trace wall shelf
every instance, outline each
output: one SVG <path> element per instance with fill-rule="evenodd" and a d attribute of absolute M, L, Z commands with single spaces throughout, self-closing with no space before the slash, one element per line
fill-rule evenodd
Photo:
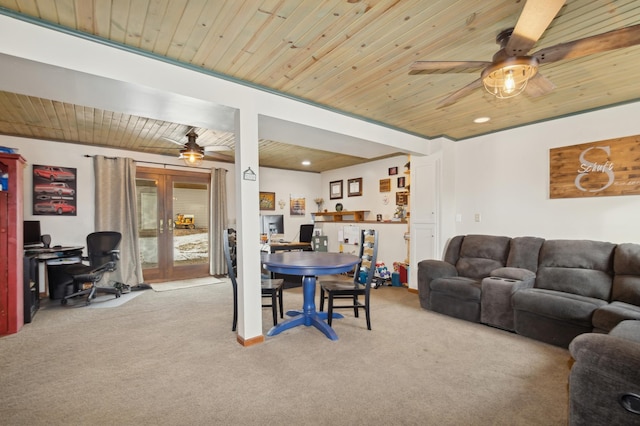
<path fill-rule="evenodd" d="M 314 221 L 319 223 L 322 222 L 342 222 L 344 221 L 361 222 L 365 221 L 365 215 L 369 213 L 369 211 L 342 211 L 338 212 L 312 212 L 312 216 L 314 217 Z"/>

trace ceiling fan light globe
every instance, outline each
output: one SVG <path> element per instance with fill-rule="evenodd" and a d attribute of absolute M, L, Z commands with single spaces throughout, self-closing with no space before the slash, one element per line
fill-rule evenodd
<path fill-rule="evenodd" d="M 536 58 L 532 57 L 509 57 L 484 69 L 481 75 L 484 86 L 487 91 L 498 98 L 502 99 L 514 97 L 523 92 L 529 80 L 537 74 L 538 62 Z"/>
<path fill-rule="evenodd" d="M 181 152 L 179 158 L 183 160 L 186 165 L 192 167 L 196 167 L 202 164 L 204 156 L 205 155 L 201 152 L 193 150 L 188 150 Z"/>

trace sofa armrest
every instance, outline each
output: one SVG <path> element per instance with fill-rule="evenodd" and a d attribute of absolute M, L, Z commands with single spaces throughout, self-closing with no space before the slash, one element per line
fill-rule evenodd
<path fill-rule="evenodd" d="M 521 281 L 525 281 L 531 279 L 535 279 L 536 274 L 528 269 L 511 267 L 504 267 L 502 268 L 497 268 L 491 272 L 490 276 Z"/>
<path fill-rule="evenodd" d="M 576 337 L 569 346 L 569 350 L 576 363 L 584 364 L 587 368 L 591 368 L 597 370 L 604 375 L 613 378 L 617 377 L 622 378 L 626 381 L 634 383 L 640 383 L 640 342 L 630 340 L 605 334 L 593 333 L 586 333 Z"/>
<path fill-rule="evenodd" d="M 445 261 L 429 259 L 430 260 L 424 260 L 418 263 L 419 272 L 429 279 L 430 281 L 434 279 L 445 277 L 457 276 L 458 273 L 455 266 Z"/>
<path fill-rule="evenodd" d="M 429 300 L 430 286 L 430 282 L 435 279 L 445 277 L 457 276 L 458 273 L 454 265 L 442 260 L 429 259 L 418 262 L 418 290 L 421 306 L 426 309 L 431 309 Z"/>
<path fill-rule="evenodd" d="M 491 272 L 490 276 L 514 281 L 514 282 L 511 288 L 511 294 L 512 294 L 521 289 L 534 287 L 536 274 L 528 269 L 511 267 L 505 267 L 501 268 L 497 268 Z"/>

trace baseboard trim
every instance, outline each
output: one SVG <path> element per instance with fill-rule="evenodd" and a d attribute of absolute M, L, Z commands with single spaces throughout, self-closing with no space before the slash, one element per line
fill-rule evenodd
<path fill-rule="evenodd" d="M 237 335 L 237 340 L 239 344 L 245 347 L 247 347 L 262 343 L 263 343 L 265 339 L 263 334 L 249 339 L 245 339 L 239 335 Z"/>
<path fill-rule="evenodd" d="M 415 294 L 419 294 L 418 290 L 413 288 L 408 288 L 408 292 Z"/>

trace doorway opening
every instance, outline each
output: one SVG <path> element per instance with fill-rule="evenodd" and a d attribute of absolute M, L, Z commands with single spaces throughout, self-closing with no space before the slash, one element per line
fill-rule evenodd
<path fill-rule="evenodd" d="M 138 212 L 140 255 L 145 281 L 157 282 L 187 278 L 203 277 L 209 275 L 209 220 L 210 216 L 209 201 L 209 184 L 210 178 L 209 174 L 176 170 L 141 168 L 137 170 L 136 181 Z"/>

